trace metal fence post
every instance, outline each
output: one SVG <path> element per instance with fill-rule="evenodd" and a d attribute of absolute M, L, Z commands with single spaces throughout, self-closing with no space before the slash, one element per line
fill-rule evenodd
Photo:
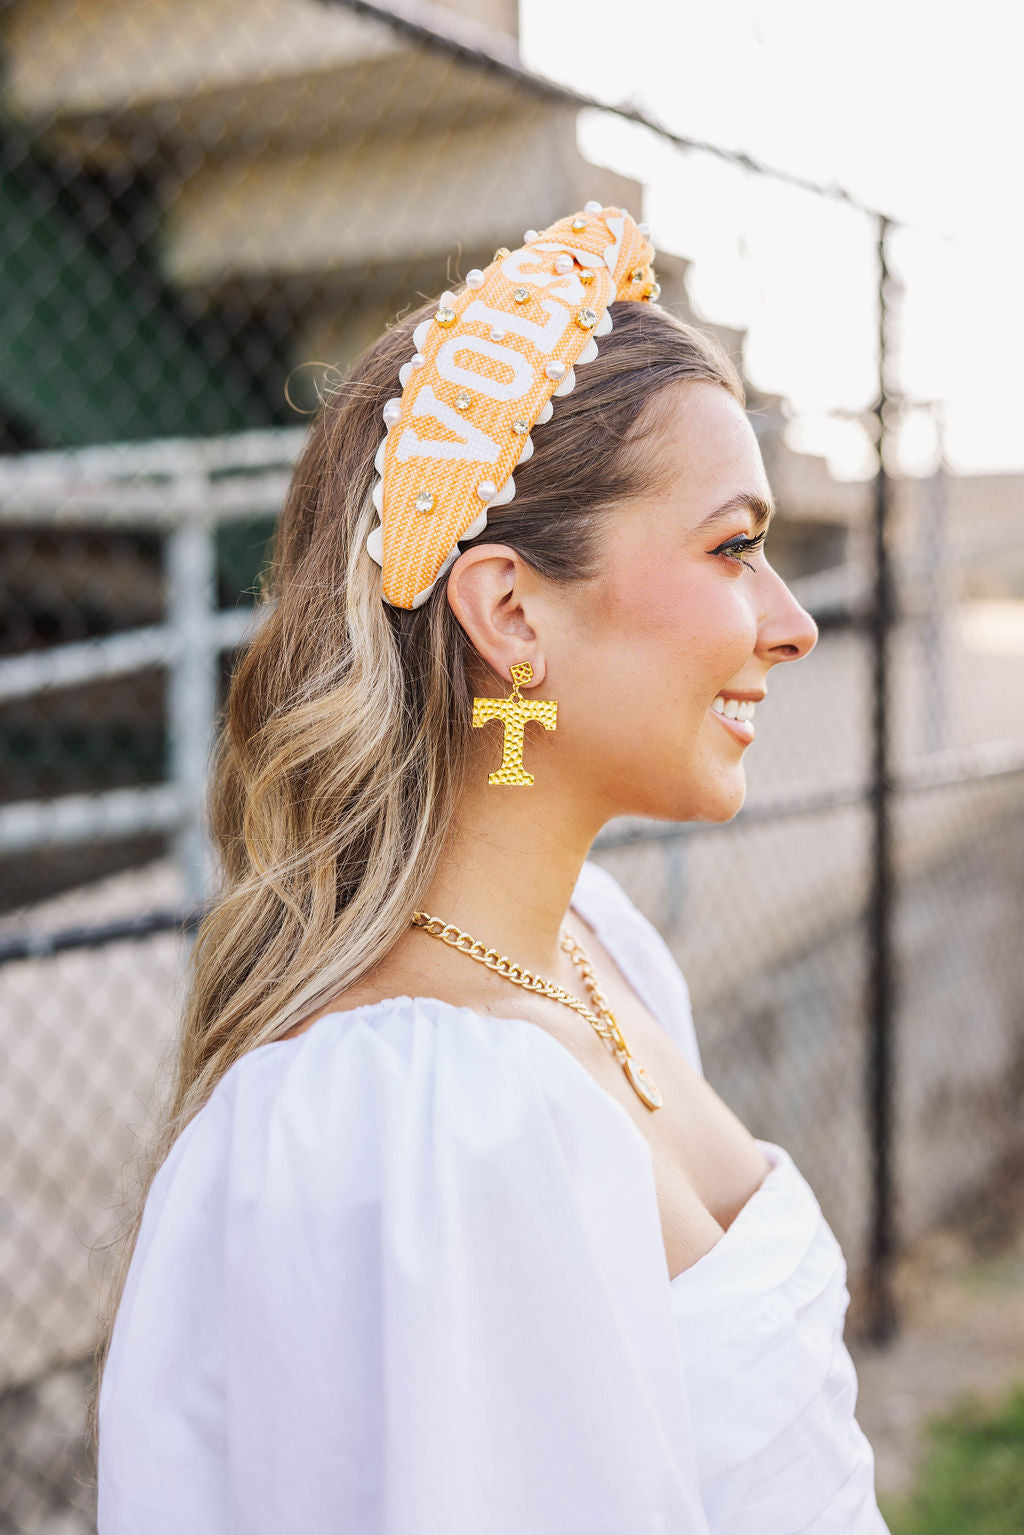
<path fill-rule="evenodd" d="M 953 587 L 951 574 L 949 485 L 945 449 L 944 407 L 941 401 L 932 401 L 931 411 L 936 437 L 936 462 L 933 474 L 921 484 L 918 505 L 924 605 L 920 620 L 916 625 L 922 698 L 921 750 L 926 753 L 938 753 L 949 746 L 950 685 L 951 665 L 950 629 L 953 604 Z"/>
<path fill-rule="evenodd" d="M 205 516 L 206 476 L 192 473 L 181 487 L 183 507 L 182 520 L 167 537 L 168 620 L 177 644 L 168 679 L 169 773 L 180 797 L 181 821 L 176 850 L 181 864 L 186 902 L 198 905 L 207 894 L 210 859 L 204 821 L 205 791 L 217 704 L 216 652 L 213 620 L 216 610 L 215 530 Z"/>
<path fill-rule="evenodd" d="M 893 925 L 894 905 L 891 828 L 892 787 L 889 745 L 890 681 L 890 643 L 894 609 L 889 539 L 891 488 L 886 461 L 890 399 L 887 374 L 891 319 L 889 308 L 890 277 L 887 260 L 888 219 L 878 220 L 878 393 L 876 402 L 878 462 L 874 488 L 873 529 L 873 597 L 868 624 L 872 667 L 872 762 L 869 800 L 872 817 L 872 867 L 867 919 L 868 944 L 866 1102 L 871 1168 L 871 1199 L 867 1278 L 867 1334 L 877 1344 L 892 1338 L 897 1326 L 892 1281 L 892 1263 L 895 1253 L 893 1197 L 893 1052 L 894 982 Z"/>

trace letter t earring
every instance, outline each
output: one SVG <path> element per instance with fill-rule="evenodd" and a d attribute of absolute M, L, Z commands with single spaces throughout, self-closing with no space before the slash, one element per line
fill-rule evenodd
<path fill-rule="evenodd" d="M 556 730 L 557 702 L 546 700 L 527 700 L 522 697 L 520 687 L 529 685 L 534 674 L 530 662 L 511 664 L 512 690 L 506 699 L 473 698 L 472 727 L 479 728 L 492 719 L 500 719 L 504 725 L 502 759 L 499 769 L 488 776 L 488 785 L 534 785 L 534 777 L 525 770 L 523 762 L 524 731 L 528 720 L 538 720 L 545 730 Z"/>

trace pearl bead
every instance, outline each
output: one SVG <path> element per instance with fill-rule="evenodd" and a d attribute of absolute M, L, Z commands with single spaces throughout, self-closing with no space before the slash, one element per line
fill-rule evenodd
<path fill-rule="evenodd" d="M 562 275 L 571 272 L 574 268 L 575 263 L 572 257 L 567 253 L 561 253 L 555 257 L 554 266 L 554 270 Z"/>
<path fill-rule="evenodd" d="M 494 498 L 497 494 L 497 488 L 496 483 L 486 480 L 479 483 L 476 488 L 477 495 L 482 500 L 486 502 Z"/>
<path fill-rule="evenodd" d="M 385 423 L 390 426 L 394 424 L 399 418 L 401 414 L 401 407 L 400 402 L 393 400 L 387 403 L 383 409 L 382 414 Z"/>
<path fill-rule="evenodd" d="M 523 243 L 527 245 L 538 238 L 538 230 L 530 228 L 525 231 L 523 237 Z"/>
<path fill-rule="evenodd" d="M 418 368 L 424 365 L 425 361 L 424 355 L 418 352 L 415 352 L 410 360 L 411 366 L 414 368 Z"/>
<path fill-rule="evenodd" d="M 474 289 L 481 287 L 485 281 L 485 274 L 480 268 L 472 268 L 466 275 L 465 281 L 467 286 Z"/>
<path fill-rule="evenodd" d="M 565 364 L 559 360 L 552 360 L 545 365 L 545 373 L 548 378 L 558 381 L 562 380 L 566 375 L 567 369 Z"/>
<path fill-rule="evenodd" d="M 442 294 L 439 302 L 441 307 L 450 307 L 454 305 L 455 301 L 455 295 L 450 291 L 447 290 Z"/>
<path fill-rule="evenodd" d="M 649 225 L 644 222 L 638 224 L 638 230 L 642 237 L 649 239 L 651 235 L 651 229 Z"/>
<path fill-rule="evenodd" d="M 499 325 L 493 325 L 489 333 L 491 341 L 500 342 L 505 338 L 506 332 L 505 328 Z"/>
<path fill-rule="evenodd" d="M 601 213 L 603 205 L 599 201 L 593 200 L 588 200 L 584 206 L 584 212 L 590 214 L 597 214 Z"/>

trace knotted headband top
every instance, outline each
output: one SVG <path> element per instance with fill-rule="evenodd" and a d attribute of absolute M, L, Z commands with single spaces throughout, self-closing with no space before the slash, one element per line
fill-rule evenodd
<path fill-rule="evenodd" d="M 368 553 L 382 568 L 382 596 L 389 604 L 410 610 L 421 605 L 460 552 L 459 543 L 477 537 L 487 525 L 489 510 L 507 504 L 516 494 L 512 471 L 532 455 L 531 426 L 547 422 L 554 412 L 550 397 L 569 394 L 575 383 L 574 368 L 598 356 L 596 339 L 613 329 L 608 307 L 615 298 L 656 301 L 660 293 L 651 265 L 655 254 L 646 224 L 637 224 L 626 211 L 592 202 L 541 231 L 527 230 L 521 248 L 498 250 L 488 268 L 468 271 L 462 291 L 444 293 L 434 316 L 421 322 L 414 331 L 415 354 L 398 371 L 402 391 L 382 409 L 386 430 L 376 454 L 373 501 L 381 520 L 365 542 Z"/>

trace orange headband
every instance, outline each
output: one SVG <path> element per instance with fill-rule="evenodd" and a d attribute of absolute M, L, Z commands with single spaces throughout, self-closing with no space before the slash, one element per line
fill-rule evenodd
<path fill-rule="evenodd" d="M 420 322 L 414 333 L 415 354 L 398 372 L 403 392 L 384 406 L 385 435 L 376 454 L 373 499 L 381 520 L 368 537 L 366 550 L 382 568 L 382 595 L 392 606 L 418 608 L 460 553 L 459 542 L 477 537 L 486 527 L 490 509 L 507 504 L 515 495 L 514 468 L 532 455 L 531 427 L 552 418 L 551 395 L 568 395 L 575 383 L 574 367 L 598 356 L 595 338 L 613 329 L 607 306 L 615 299 L 656 300 L 661 292 L 651 269 L 654 253 L 647 228 L 623 210 L 588 201 L 582 214 L 567 216 L 540 232 L 528 230 L 518 250 L 499 249 L 487 270 L 471 269 L 460 294 L 444 293 L 434 317 Z"/>

